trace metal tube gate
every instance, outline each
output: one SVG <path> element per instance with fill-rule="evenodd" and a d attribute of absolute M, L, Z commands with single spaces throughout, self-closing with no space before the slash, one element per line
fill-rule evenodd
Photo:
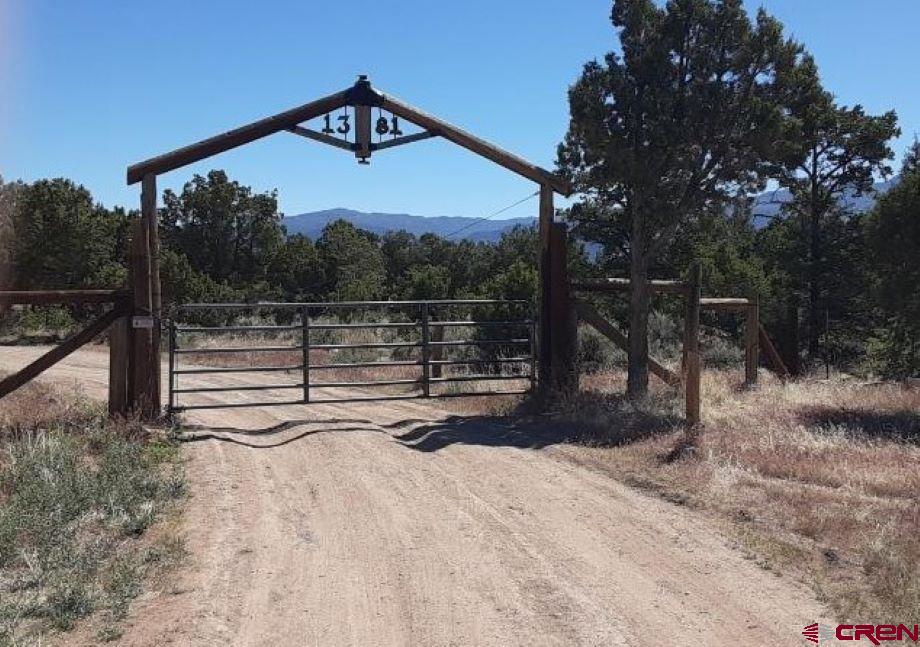
<path fill-rule="evenodd" d="M 473 396 L 525 394 L 535 387 L 536 324 L 530 302 L 517 300 L 435 300 L 429 301 L 360 301 L 321 303 L 188 304 L 175 308 L 169 321 L 169 412 L 203 409 Z M 263 392 L 297 391 L 298 398 L 233 402 L 179 402 L 195 394 Z M 251 324 L 186 325 L 180 320 L 238 319 L 241 313 L 271 310 L 292 323 L 266 324 L 262 318 Z M 266 345 L 194 346 L 189 342 L 233 335 L 248 336 L 257 332 L 269 340 Z M 388 333 L 389 340 L 330 341 L 337 334 L 378 333 Z M 371 374 L 363 379 L 316 379 L 317 374 L 334 375 L 341 372 Z M 250 362 L 216 366 L 211 363 L 215 357 L 245 356 Z M 518 383 L 516 388 L 496 390 L 476 386 L 497 381 Z M 208 384 L 208 377 L 239 376 L 236 384 Z M 353 321 L 355 315 L 386 312 L 381 321 Z M 432 320 L 432 313 L 448 314 L 459 309 L 462 315 Z M 474 332 L 445 340 L 447 330 Z M 375 391 L 381 387 L 400 387 L 406 391 L 382 393 Z M 255 362 L 258 357 L 273 357 L 284 362 Z M 450 357 L 444 353 L 466 350 L 466 356 Z M 446 373 L 434 378 L 431 369 L 436 366 Z M 265 383 L 264 375 L 275 375 L 279 378 Z M 190 365 L 184 357 L 203 358 Z M 433 342 L 432 328 L 441 331 Z M 462 384 L 471 386 L 471 391 L 458 388 Z M 318 312 L 330 314 L 316 318 Z M 452 368 L 466 372 L 451 373 Z"/>

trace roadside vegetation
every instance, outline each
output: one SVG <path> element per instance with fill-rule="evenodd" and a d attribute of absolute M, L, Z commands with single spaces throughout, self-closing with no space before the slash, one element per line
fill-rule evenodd
<path fill-rule="evenodd" d="M 578 361 L 582 370 L 578 395 L 548 403 L 535 398 L 468 398 L 436 404 L 459 414 L 513 419 L 518 432 L 531 435 L 538 446 L 552 445 L 559 456 L 601 471 L 634 488 L 704 514 L 725 528 L 726 535 L 763 568 L 794 576 L 810 586 L 840 620 L 916 618 L 920 612 L 920 388 L 833 371 L 828 378 L 823 370 L 784 383 L 765 369 L 760 370 L 756 387 L 744 387 L 742 348 L 718 328 L 703 328 L 702 427 L 686 429 L 683 393 L 655 379 L 646 398 L 627 398 L 626 354 L 587 326 L 579 330 Z M 650 343 L 654 354 L 675 371 L 681 366 L 677 332 L 665 316 L 652 314 Z"/>
<path fill-rule="evenodd" d="M 186 491 L 176 444 L 151 438 L 138 424 L 107 422 L 103 405 L 77 398 L 34 382 L 0 401 L 0 646 L 37 645 L 55 633 L 72 629 L 82 619 L 92 615 L 89 626 L 100 642 L 117 639 L 130 603 L 145 588 L 145 580 L 179 563 L 184 548 L 173 524 Z"/>
<path fill-rule="evenodd" d="M 676 391 L 655 382 L 648 397 L 641 401 L 625 399 L 626 375 L 622 370 L 607 370 L 583 377 L 581 393 L 575 400 L 560 404 L 548 422 L 566 445 L 561 450 L 572 459 L 604 471 L 634 487 L 705 513 L 724 523 L 730 535 L 764 568 L 794 574 L 813 587 L 840 619 L 908 619 L 920 616 L 920 443 L 920 391 L 889 383 L 869 382 L 837 373 L 829 379 L 810 377 L 784 384 L 762 370 L 758 387 L 741 388 L 741 372 L 722 369 L 703 372 L 704 427 L 690 432 L 682 427 L 682 399 Z"/>

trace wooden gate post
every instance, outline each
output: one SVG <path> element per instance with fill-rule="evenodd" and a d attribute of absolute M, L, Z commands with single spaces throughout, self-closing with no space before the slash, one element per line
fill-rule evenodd
<path fill-rule="evenodd" d="M 154 318 L 152 332 L 152 356 L 151 373 L 149 378 L 151 386 L 151 399 L 155 406 L 156 416 L 160 413 L 161 399 L 161 343 L 163 331 L 162 320 L 162 301 L 160 275 L 160 244 L 158 227 L 156 175 L 148 174 L 142 182 L 142 189 L 143 217 L 147 220 L 150 267 L 151 314 Z"/>
<path fill-rule="evenodd" d="M 130 345 L 129 329 L 130 317 L 126 315 L 131 311 L 126 301 L 115 306 L 123 309 L 124 316 L 120 317 L 109 328 L 109 377 L 108 410 L 110 417 L 126 417 L 130 409 L 129 397 Z"/>
<path fill-rule="evenodd" d="M 551 373 L 555 389 L 562 394 L 569 395 L 575 390 L 575 348 L 573 323 L 574 319 L 571 305 L 567 267 L 567 229 L 565 224 L 552 222 L 550 232 L 551 301 L 550 306 L 550 326 L 552 333 Z"/>
<path fill-rule="evenodd" d="M 566 252 L 567 252 L 566 227 L 561 223 L 554 223 L 553 190 L 549 184 L 542 184 L 540 190 L 539 227 L 539 273 L 540 292 L 539 297 L 539 386 L 544 393 L 555 391 L 568 394 L 574 386 L 574 344 L 572 337 Z"/>
<path fill-rule="evenodd" d="M 545 393 L 551 388 L 551 377 L 552 333 L 550 323 L 551 283 L 550 276 L 550 232 L 553 216 L 553 189 L 544 183 L 540 188 L 538 229 L 539 237 L 539 285 L 538 304 L 539 308 L 538 353 L 538 378 L 540 390 Z"/>
<path fill-rule="evenodd" d="M 129 397 L 131 409 L 144 420 L 152 420 L 158 417 L 160 406 L 160 360 L 158 354 L 159 321 L 154 308 L 154 283 L 156 283 L 157 301 L 159 301 L 159 277 L 153 277 L 152 249 L 159 249 L 156 227 L 156 179 L 153 174 L 143 176 L 141 198 L 141 216 L 133 222 L 133 231 L 131 249 L 131 285 L 133 296 L 133 315 L 131 323 L 131 363 Z"/>
<path fill-rule="evenodd" d="M 701 388 L 701 359 L 699 347 L 700 308 L 701 290 L 701 265 L 697 263 L 691 268 L 687 287 L 684 341 L 684 353 L 685 411 L 687 425 L 694 426 L 701 422 L 700 392 Z"/>
<path fill-rule="evenodd" d="M 138 327 L 144 317 L 149 317 L 151 307 L 149 297 L 149 262 L 147 236 L 143 218 L 137 218 L 132 223 L 131 254 L 131 273 L 132 307 L 129 333 L 131 350 L 129 385 L 129 398 L 130 408 L 133 413 L 145 417 L 145 404 L 148 400 L 148 368 L 151 351 L 151 337 L 147 329 Z"/>

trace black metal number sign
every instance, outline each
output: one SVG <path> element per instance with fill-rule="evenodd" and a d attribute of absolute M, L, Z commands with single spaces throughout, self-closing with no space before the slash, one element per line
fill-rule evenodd
<path fill-rule="evenodd" d="M 331 115 L 327 114 L 323 116 L 324 121 L 324 125 L 322 132 L 326 134 L 332 134 L 336 132 L 346 136 L 351 130 L 350 122 L 350 118 L 348 114 L 344 114 L 337 117 L 340 124 L 337 128 L 332 128 Z"/>
<path fill-rule="evenodd" d="M 346 112 L 336 117 L 330 114 L 326 114 L 322 117 L 323 121 L 323 127 L 320 132 L 329 135 L 338 135 L 347 140 L 347 135 L 351 130 L 350 115 Z M 385 116 L 381 113 L 377 119 L 375 125 L 375 131 L 379 137 L 383 138 L 386 134 L 394 138 L 404 135 L 400 127 L 399 118 L 395 115 Z M 338 125 L 334 124 L 337 120 Z"/>

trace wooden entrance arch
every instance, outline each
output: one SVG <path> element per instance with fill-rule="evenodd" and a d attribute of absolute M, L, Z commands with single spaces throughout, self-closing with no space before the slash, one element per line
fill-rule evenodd
<path fill-rule="evenodd" d="M 539 217 L 540 256 L 539 337 L 539 382 L 542 388 L 560 388 L 571 384 L 573 378 L 571 345 L 572 338 L 565 254 L 565 225 L 554 221 L 554 192 L 568 197 L 573 190 L 566 180 L 524 159 L 374 88 L 365 76 L 360 76 L 353 87 L 130 166 L 127 170 L 128 185 L 141 182 L 141 216 L 134 224 L 131 284 L 135 314 L 125 374 L 131 407 L 148 417 L 158 414 L 160 400 L 159 323 L 162 315 L 159 274 L 159 247 L 156 212 L 156 176 L 279 132 L 284 131 L 352 152 L 365 164 L 374 152 L 434 137 L 444 138 L 538 184 L 540 188 Z M 348 107 L 353 110 L 354 124 L 353 142 L 335 136 L 328 118 L 324 130 L 318 131 L 302 125 L 308 121 Z M 402 119 L 422 129 L 418 134 L 402 135 L 395 119 Z M 372 111 L 389 112 L 394 117 L 392 129 L 380 115 L 374 131 Z M 373 142 L 373 132 L 381 133 L 384 126 L 393 137 L 387 141 Z"/>

